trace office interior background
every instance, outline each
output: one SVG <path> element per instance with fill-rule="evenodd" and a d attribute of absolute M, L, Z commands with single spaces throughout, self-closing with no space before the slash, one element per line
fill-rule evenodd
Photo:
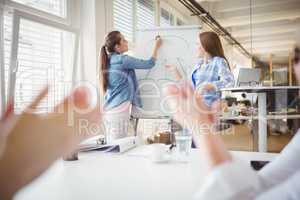
<path fill-rule="evenodd" d="M 238 81 L 240 69 L 260 69 L 259 84 L 267 86 L 292 86 L 296 84 L 292 69 L 292 52 L 296 41 L 297 29 L 300 25 L 300 5 L 299 0 L 252 0 L 248 1 L 234 0 L 200 0 L 194 1 L 182 0 L 28 0 L 1 0 L 1 17 L 0 24 L 2 32 L 0 38 L 1 64 L 0 73 L 1 95 L 1 112 L 3 112 L 6 102 L 12 97 L 15 102 L 15 111 L 20 113 L 46 83 L 51 85 L 50 92 L 47 98 L 39 107 L 39 112 L 47 112 L 63 98 L 78 81 L 84 81 L 92 86 L 98 87 L 98 80 L 99 50 L 103 43 L 106 33 L 112 30 L 120 30 L 128 40 L 131 50 L 135 47 L 137 30 L 157 26 L 163 27 L 168 26 L 201 25 L 201 31 L 213 30 L 220 35 L 231 69 L 235 74 Z M 256 151 L 255 136 L 253 130 L 257 129 L 257 95 L 224 93 L 223 99 L 227 101 L 227 105 L 224 109 L 221 117 L 224 127 L 222 137 L 229 150 Z M 299 101 L 296 94 L 285 91 L 279 91 L 267 95 L 267 118 L 268 127 L 267 152 L 280 152 L 293 136 L 299 125 Z M 145 139 L 159 132 L 159 128 L 152 128 L 146 131 Z M 149 119 L 142 122 L 144 128 L 148 122 L 152 124 L 168 123 Z M 255 80 L 247 85 L 256 84 Z M 104 95 L 100 93 L 100 100 Z"/>

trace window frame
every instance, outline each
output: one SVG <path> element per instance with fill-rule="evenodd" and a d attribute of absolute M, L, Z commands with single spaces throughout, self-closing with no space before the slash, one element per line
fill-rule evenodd
<path fill-rule="evenodd" d="M 159 26 L 161 26 L 163 16 L 162 18 L 162 16 L 163 12 L 167 12 L 168 14 L 168 21 L 169 23 L 170 21 L 169 26 L 175 26 L 176 24 L 176 16 L 169 10 L 163 7 L 160 7 L 160 11 L 159 15 L 160 19 L 160 23 Z"/>
<path fill-rule="evenodd" d="M 10 7 L 14 9 L 19 10 L 25 13 L 30 13 L 37 16 L 49 19 L 49 20 L 68 25 L 71 25 L 72 0 L 66 0 L 66 17 L 62 17 L 36 8 L 23 4 L 16 2 L 12 0 L 1 0 L 4 1 L 4 5 Z"/>
<path fill-rule="evenodd" d="M 0 2 L 0 28 L 1 26 L 0 33 L 0 96 L 1 94 L 0 101 L 0 117 L 4 114 L 5 110 L 6 100 L 6 88 L 5 77 L 5 73 L 4 54 L 4 28 L 1 27 L 4 27 L 4 7 L 2 2 Z"/>
<path fill-rule="evenodd" d="M 52 21 L 48 19 L 40 17 L 18 10 L 13 10 L 13 14 L 12 35 L 11 52 L 9 73 L 8 86 L 8 96 L 13 99 L 14 99 L 15 95 L 16 75 L 18 71 L 18 51 L 19 43 L 20 23 L 21 19 L 25 19 L 26 20 L 44 25 L 55 28 L 72 33 L 75 35 L 75 40 L 73 56 L 72 82 L 72 85 L 75 86 L 75 81 L 77 76 L 78 66 L 78 59 L 79 37 L 79 30 L 70 26 Z"/>

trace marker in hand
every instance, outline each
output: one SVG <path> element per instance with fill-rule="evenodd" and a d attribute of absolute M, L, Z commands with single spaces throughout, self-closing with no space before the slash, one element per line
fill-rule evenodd
<path fill-rule="evenodd" d="M 161 47 L 162 43 L 162 40 L 160 35 L 157 35 L 155 38 L 156 44 L 155 42 L 156 48 L 157 48 Z"/>

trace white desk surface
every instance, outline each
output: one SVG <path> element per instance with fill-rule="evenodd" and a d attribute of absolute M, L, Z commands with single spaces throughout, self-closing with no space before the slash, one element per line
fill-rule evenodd
<path fill-rule="evenodd" d="M 253 87 L 247 86 L 246 87 L 242 87 L 226 88 L 220 90 L 223 91 L 240 92 L 247 92 L 251 93 L 260 92 L 265 92 L 279 90 L 300 90 L 300 86 L 257 86 Z"/>
<path fill-rule="evenodd" d="M 55 163 L 47 172 L 18 194 L 14 199 L 21 200 L 31 200 L 35 199 L 50 200 L 80 200 L 84 199 L 89 200 L 113 200 L 117 199 L 132 200 L 137 199 L 142 200 L 175 200 L 192 199 L 193 195 L 201 185 L 207 173 L 203 168 L 201 164 L 199 150 L 193 149 L 190 163 L 163 163 L 159 164 L 151 162 L 148 158 L 129 155 L 127 153 L 119 155 L 115 154 L 106 154 L 99 152 L 93 152 L 83 153 L 79 155 L 79 160 L 68 162 L 60 160 Z M 250 163 L 250 160 L 273 160 L 278 154 L 248 152 L 231 152 L 236 157 Z"/>

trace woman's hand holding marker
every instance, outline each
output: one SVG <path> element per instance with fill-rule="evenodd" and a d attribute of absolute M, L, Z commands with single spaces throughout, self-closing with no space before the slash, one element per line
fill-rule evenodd
<path fill-rule="evenodd" d="M 156 44 L 155 42 L 155 46 L 158 50 L 160 48 L 162 44 L 162 40 L 160 35 L 157 35 L 155 38 Z"/>
<path fill-rule="evenodd" d="M 155 45 L 153 50 L 152 57 L 152 59 L 153 57 L 156 61 L 158 53 L 158 49 L 160 48 L 162 44 L 162 40 L 160 36 L 159 35 L 155 37 Z"/>

